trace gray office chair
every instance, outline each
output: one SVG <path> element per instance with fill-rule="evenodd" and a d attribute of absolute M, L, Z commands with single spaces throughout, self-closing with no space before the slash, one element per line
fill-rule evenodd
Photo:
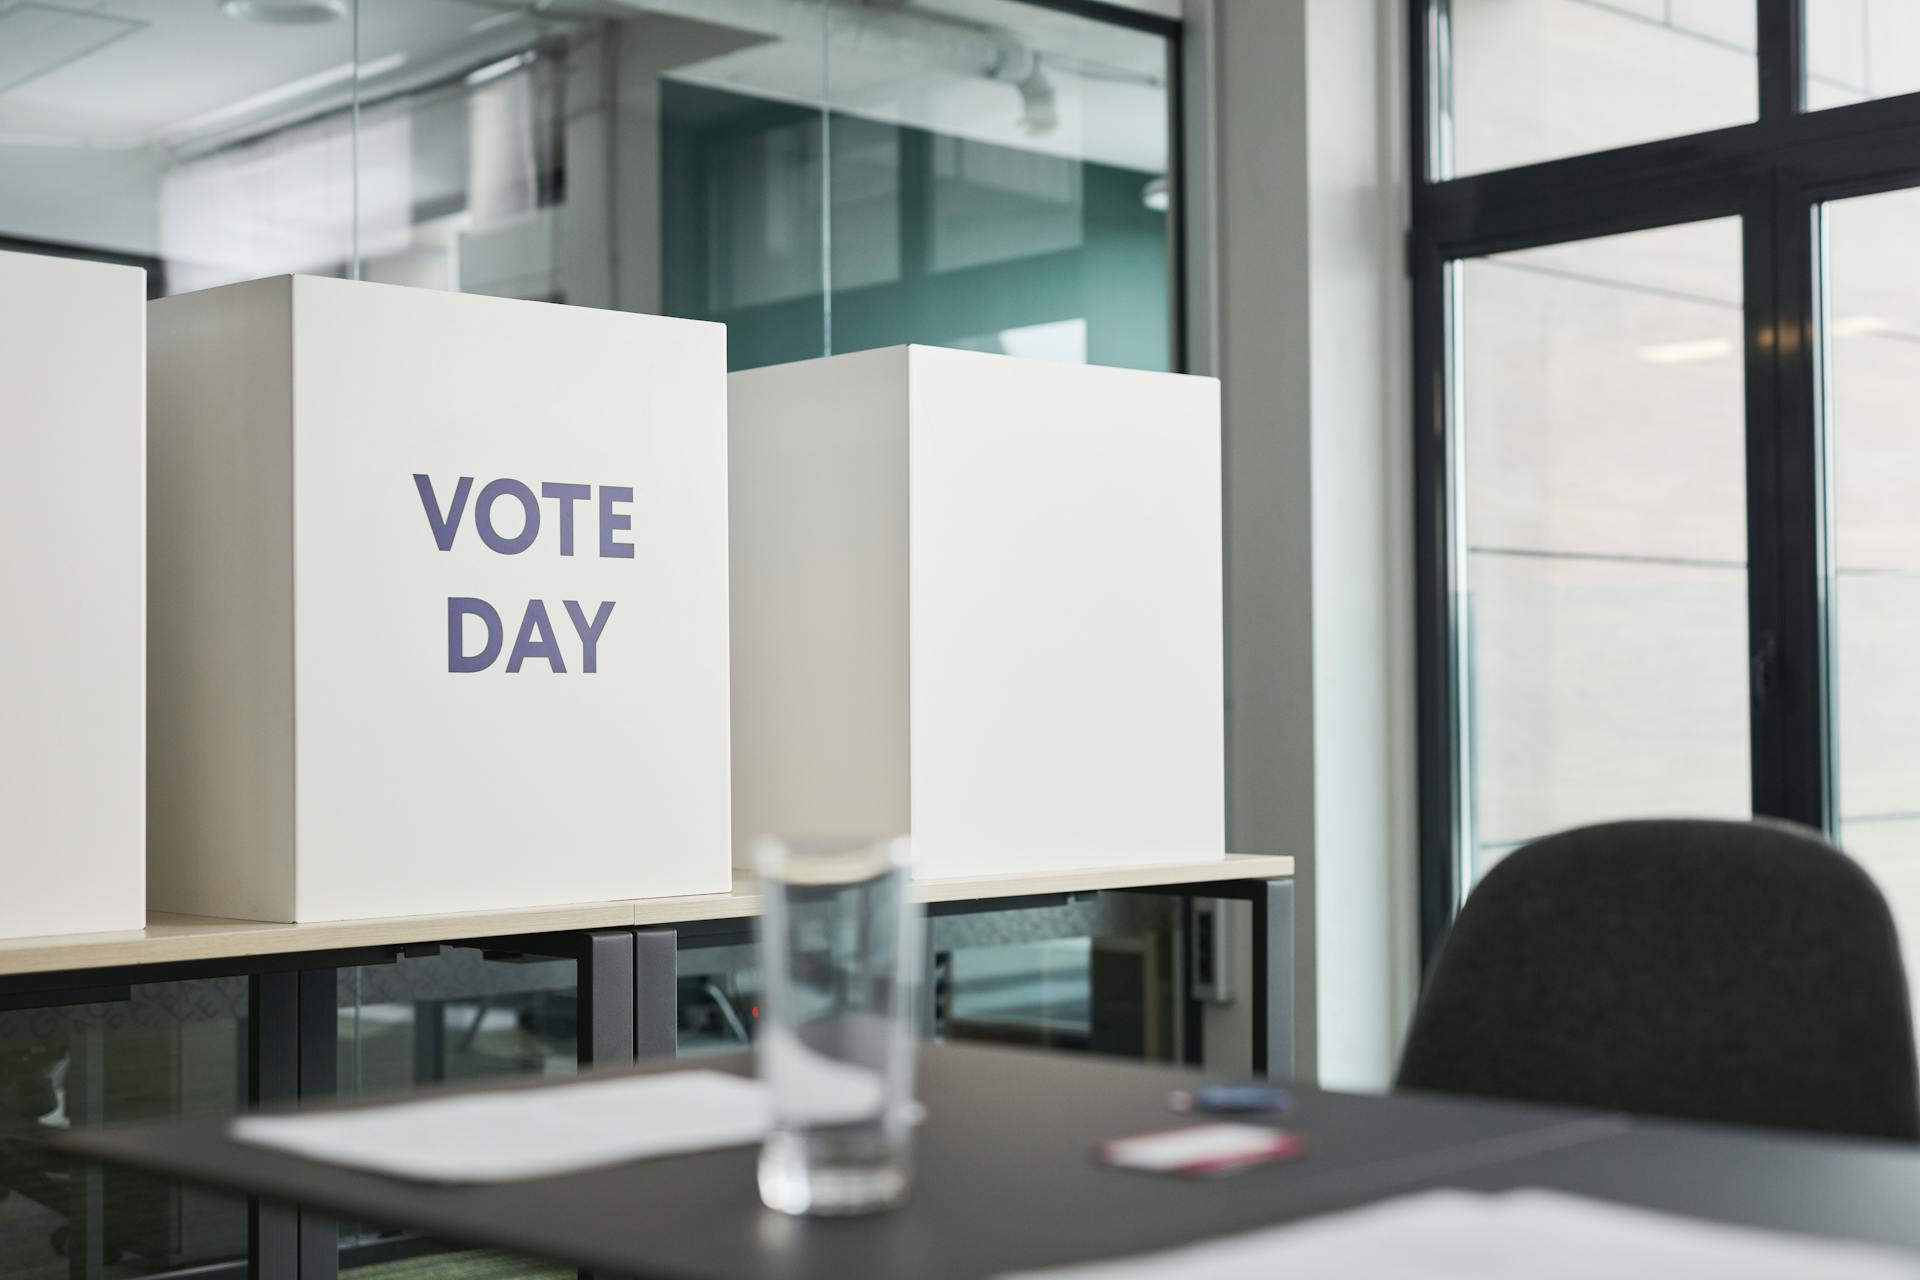
<path fill-rule="evenodd" d="M 1494 867 L 1472 893 L 1435 960 L 1403 1053 L 1397 1087 L 1569 1104 L 1680 1118 L 1908 1139 L 1920 1138 L 1920 1092 L 1906 983 L 1893 920 L 1878 890 L 1857 864 L 1810 832 L 1783 824 L 1671 820 L 1619 822 L 1570 831 L 1528 844 Z"/>

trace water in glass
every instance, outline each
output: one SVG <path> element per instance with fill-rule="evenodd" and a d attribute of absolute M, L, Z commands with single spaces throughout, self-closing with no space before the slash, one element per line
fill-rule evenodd
<path fill-rule="evenodd" d="M 910 1186 L 913 1072 L 922 964 L 920 912 L 910 903 L 910 856 L 903 840 L 806 845 L 763 839 L 754 850 L 764 905 L 759 934 L 765 987 L 757 1048 L 758 1068 L 773 1097 L 774 1127 L 763 1148 L 759 1169 L 761 1199 L 772 1209 L 795 1214 L 853 1214 L 888 1208 L 905 1201 Z"/>

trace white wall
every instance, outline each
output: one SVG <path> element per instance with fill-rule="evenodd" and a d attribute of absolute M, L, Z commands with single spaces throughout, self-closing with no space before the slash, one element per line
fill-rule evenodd
<path fill-rule="evenodd" d="M 1406 210 L 1402 12 L 1396 0 L 1188 0 L 1190 230 L 1189 295 L 1194 368 L 1224 378 L 1229 846 L 1237 851 L 1293 853 L 1300 861 L 1296 961 L 1300 981 L 1297 1074 L 1340 1087 L 1379 1088 L 1388 1082 L 1414 985 L 1414 805 L 1410 427 L 1403 230 Z M 1210 1024 L 1207 1056 L 1241 1048 Z"/>
<path fill-rule="evenodd" d="M 144 148 L 81 148 L 0 143 L 0 218 L 0 234 L 121 251 L 138 255 L 158 255 L 159 245 L 157 217 L 159 183 L 165 160 L 160 152 Z"/>

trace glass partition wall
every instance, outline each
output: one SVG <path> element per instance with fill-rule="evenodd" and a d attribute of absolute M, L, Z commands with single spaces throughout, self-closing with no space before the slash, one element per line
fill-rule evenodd
<path fill-rule="evenodd" d="M 1169 245 L 1171 37 L 1151 24 L 1106 22 L 1017 0 L 923 0 L 885 5 L 808 0 L 267 0 L 152 5 L 113 0 L 83 9 L 33 3 L 0 12 L 0 239 L 22 246 L 147 264 L 158 295 L 292 271 L 727 321 L 735 367 L 903 342 L 937 343 L 1059 359 L 1167 369 L 1174 361 Z"/>
<path fill-rule="evenodd" d="M 1822 829 L 1862 862 L 1889 898 L 1920 980 L 1920 823 L 1910 726 L 1920 701 L 1909 655 L 1920 630 L 1920 535 L 1910 481 L 1920 474 L 1909 404 L 1920 333 L 1912 227 L 1920 205 L 1920 10 L 1911 0 L 1420 0 L 1410 5 L 1414 126 L 1413 267 L 1420 645 L 1422 928 L 1429 954 L 1476 878 L 1515 844 L 1569 825 L 1624 816 L 1764 814 Z"/>
<path fill-rule="evenodd" d="M 275 0 L 27 0 L 0 7 L 0 247 L 142 265 L 155 297 L 290 271 L 725 321 L 733 368 L 907 342 L 1154 369 L 1179 367 L 1172 238 L 1178 182 L 1171 144 L 1177 27 L 1118 7 L 988 0 Z M 133 986 L 64 1008 L 0 1009 L 0 1274 L 12 1278 L 246 1275 L 248 1206 L 174 1184 L 50 1164 L 32 1139 L 46 1127 L 234 1109 L 246 1100 L 249 985 L 241 974 Z M 1179 912 L 1158 899 L 1121 896 L 934 921 L 941 1035 L 1161 1058 L 1196 1051 L 1171 980 Z M 450 947 L 385 963 L 346 965 L 333 976 L 338 1092 L 351 1096 L 444 1079 L 573 1072 L 577 1025 L 574 963 Z M 745 931 L 683 936 L 678 985 L 682 1053 L 738 1050 L 753 1039 L 759 982 Z M 545 1274 L 518 1260 L 430 1257 L 434 1244 L 341 1223 L 341 1270 L 370 1279 Z"/>

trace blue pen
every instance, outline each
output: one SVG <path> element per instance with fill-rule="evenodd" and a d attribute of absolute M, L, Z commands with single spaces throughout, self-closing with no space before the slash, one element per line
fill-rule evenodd
<path fill-rule="evenodd" d="M 1175 1090 L 1170 1097 L 1170 1105 L 1175 1111 L 1205 1113 L 1265 1113 L 1284 1112 L 1290 1105 L 1291 1099 L 1286 1090 L 1262 1084 L 1200 1085 L 1190 1090 Z"/>

